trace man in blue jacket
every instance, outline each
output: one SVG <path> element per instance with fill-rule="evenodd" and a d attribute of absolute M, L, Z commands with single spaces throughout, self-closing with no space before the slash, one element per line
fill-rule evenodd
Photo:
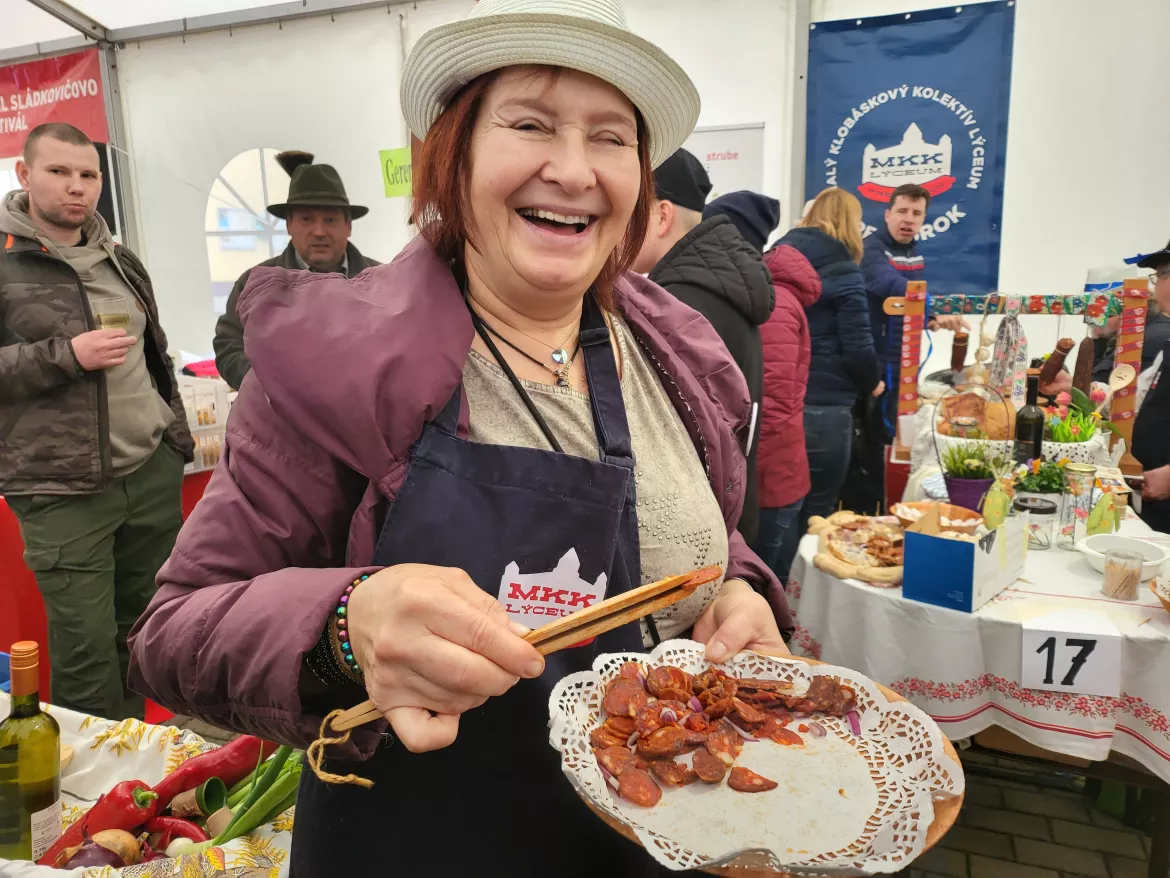
<path fill-rule="evenodd" d="M 885 315 L 883 308 L 885 299 L 905 296 L 907 281 L 925 280 L 925 262 L 917 247 L 917 236 L 925 219 L 931 196 L 925 188 L 915 184 L 903 184 L 892 193 L 885 215 L 885 224 L 865 239 L 862 266 L 869 298 L 871 327 L 886 389 L 880 398 L 882 418 L 888 431 L 896 430 L 897 394 L 897 381 L 900 368 L 902 340 L 902 320 Z M 939 318 L 931 318 L 929 328 L 955 331 L 966 325 L 959 315 L 947 315 Z M 889 432 L 887 442 L 893 438 Z"/>

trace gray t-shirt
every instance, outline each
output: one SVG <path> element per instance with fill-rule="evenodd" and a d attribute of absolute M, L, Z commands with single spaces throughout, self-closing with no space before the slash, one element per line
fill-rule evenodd
<path fill-rule="evenodd" d="M 634 451 L 638 525 L 643 584 L 712 564 L 727 568 L 729 550 L 726 525 L 692 441 L 660 381 L 624 322 L 615 317 L 612 324 L 622 360 L 621 388 Z M 551 450 L 548 442 L 502 369 L 474 350 L 464 363 L 463 382 L 469 405 L 471 442 Z M 520 380 L 566 453 L 596 459 L 599 451 L 588 395 L 574 389 Z M 654 615 L 656 626 L 662 639 L 674 637 L 689 629 L 718 594 L 721 580 L 698 589 L 694 595 Z"/>
<path fill-rule="evenodd" d="M 124 477 L 139 468 L 156 450 L 163 434 L 174 420 L 174 413 L 158 393 L 146 363 L 144 338 L 147 331 L 147 316 L 144 308 L 108 251 L 98 243 L 72 247 L 56 247 L 57 251 L 79 275 L 93 311 L 110 304 L 129 314 L 129 323 L 123 328 L 138 340 L 129 350 L 124 364 L 105 370 L 109 419 L 109 436 L 113 477 Z"/>

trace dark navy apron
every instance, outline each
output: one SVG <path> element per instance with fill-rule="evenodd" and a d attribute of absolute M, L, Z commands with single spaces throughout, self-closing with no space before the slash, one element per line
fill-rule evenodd
<path fill-rule="evenodd" d="M 568 673 L 589 669 L 598 653 L 643 650 L 639 625 L 634 623 L 601 636 L 589 644 L 549 655 L 541 678 L 521 681 L 507 693 L 461 716 L 456 743 L 438 751 L 414 755 L 396 741 L 382 746 L 368 762 L 328 761 L 331 772 L 356 772 L 375 781 L 372 789 L 322 783 L 309 771 L 302 772 L 291 858 L 291 878 L 392 875 L 407 878 L 495 875 L 538 878 L 606 875 L 633 878 L 661 874 L 649 855 L 611 830 L 581 802 L 561 770 L 560 755 L 549 744 L 548 699 L 553 687 Z M 372 560 L 378 566 L 417 563 L 463 568 L 482 589 L 496 597 L 505 567 L 515 560 L 522 574 L 551 571 L 571 548 L 579 555 L 580 578 L 590 583 L 607 574 L 607 598 L 641 584 L 631 442 L 609 330 L 592 296 L 587 296 L 582 317 L 579 354 L 584 360 L 601 459 L 593 461 L 552 451 L 472 443 L 457 437 L 461 392 L 460 387 L 414 447 L 407 476 L 389 511 Z M 513 373 L 477 321 L 477 328 L 555 448 L 559 446 Z"/>

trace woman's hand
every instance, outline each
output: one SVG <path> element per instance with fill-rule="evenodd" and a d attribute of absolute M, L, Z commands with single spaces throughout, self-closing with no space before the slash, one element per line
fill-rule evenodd
<path fill-rule="evenodd" d="M 767 649 L 787 654 L 788 650 L 779 632 L 771 607 L 766 599 L 741 580 L 732 579 L 725 582 L 718 597 L 694 625 L 693 636 L 695 640 L 707 644 L 707 658 L 714 663 L 724 662 L 744 649 Z"/>
<path fill-rule="evenodd" d="M 885 391 L 886 387 L 884 380 L 881 380 L 871 393 L 871 397 L 877 398 L 881 396 Z"/>
<path fill-rule="evenodd" d="M 1142 497 L 1151 500 L 1164 500 L 1170 498 L 1170 464 L 1151 470 L 1145 471 L 1142 486 Z"/>
<path fill-rule="evenodd" d="M 457 736 L 459 715 L 484 703 L 488 697 L 505 694 L 521 677 L 534 678 L 541 674 L 545 663 L 536 649 L 521 639 L 528 629 L 510 622 L 502 606 L 474 583 L 466 573 L 459 569 L 407 564 L 384 569 L 358 585 L 350 596 L 348 615 L 351 642 L 369 694 L 408 751 L 423 752 L 449 746 Z"/>

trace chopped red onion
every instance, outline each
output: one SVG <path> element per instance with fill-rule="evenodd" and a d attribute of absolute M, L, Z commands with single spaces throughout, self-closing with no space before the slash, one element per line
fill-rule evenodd
<path fill-rule="evenodd" d="M 700 713 L 703 711 L 703 707 L 701 703 L 697 697 L 692 696 L 689 700 L 688 704 L 696 713 Z"/>
<path fill-rule="evenodd" d="M 845 714 L 845 717 L 853 734 L 859 737 L 861 736 L 861 731 L 858 713 L 854 709 Z"/>
<path fill-rule="evenodd" d="M 826 729 L 820 723 L 813 721 L 808 722 L 809 733 L 813 736 L 811 737 L 820 738 L 825 737 L 827 733 Z"/>
<path fill-rule="evenodd" d="M 632 749 L 634 747 L 640 736 L 640 732 L 636 731 L 627 739 L 627 747 Z"/>
<path fill-rule="evenodd" d="M 637 674 L 637 679 L 640 685 L 644 688 L 646 687 L 647 681 L 646 675 L 639 670 Z"/>
<path fill-rule="evenodd" d="M 791 715 L 795 718 L 800 719 L 805 719 L 810 718 L 811 714 L 807 712 L 798 711 L 794 711 Z"/>
<path fill-rule="evenodd" d="M 664 708 L 660 713 L 659 717 L 663 723 L 675 723 L 678 719 L 677 715 L 672 708 Z"/>
<path fill-rule="evenodd" d="M 601 772 L 607 779 L 613 776 L 611 772 L 605 767 L 605 765 L 598 761 L 598 766 Z"/>
<path fill-rule="evenodd" d="M 727 720 L 728 724 L 743 738 L 748 742 L 758 742 L 759 739 L 749 734 L 738 726 L 733 723 L 729 720 Z"/>
<path fill-rule="evenodd" d="M 620 791 L 620 785 L 618 779 L 610 773 L 606 772 L 606 779 L 609 785 L 616 791 Z"/>

